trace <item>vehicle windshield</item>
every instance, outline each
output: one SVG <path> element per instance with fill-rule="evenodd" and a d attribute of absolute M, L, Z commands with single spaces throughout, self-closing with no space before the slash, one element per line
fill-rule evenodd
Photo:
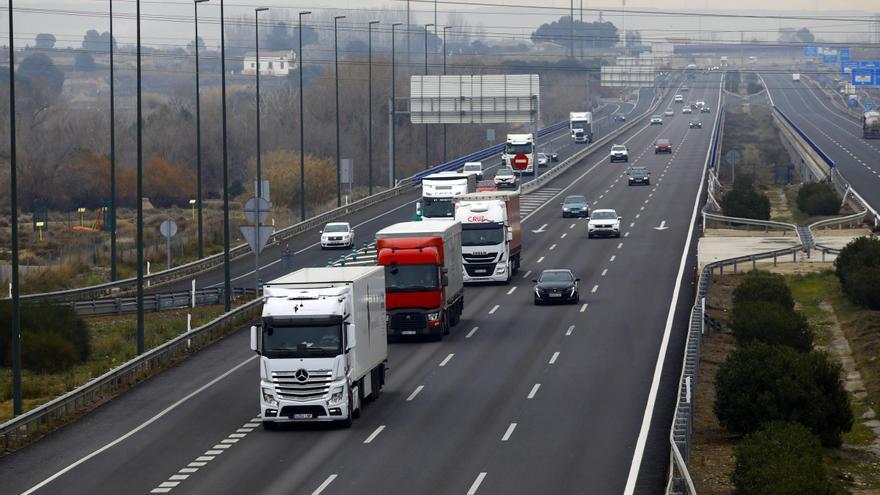
<path fill-rule="evenodd" d="M 501 168 L 496 172 L 496 176 L 510 176 L 514 175 L 514 173 L 512 169 L 508 168 Z"/>
<path fill-rule="evenodd" d="M 337 323 L 329 323 L 325 325 L 302 325 L 264 326 L 262 332 L 262 354 L 269 358 L 297 358 L 320 357 L 334 357 L 342 353 L 342 326 Z"/>
<path fill-rule="evenodd" d="M 646 175 L 648 172 L 646 168 L 634 168 L 630 170 L 630 175 Z"/>
<path fill-rule="evenodd" d="M 534 152 L 533 144 L 529 143 L 525 144 L 513 144 L 507 143 L 505 149 L 505 153 L 509 155 L 524 154 L 530 154 Z"/>
<path fill-rule="evenodd" d="M 616 220 L 617 216 L 616 212 L 612 211 L 598 211 L 593 213 L 591 217 L 592 220 Z"/>
<path fill-rule="evenodd" d="M 437 266 L 425 264 L 415 264 L 411 265 L 386 265 L 385 270 L 386 292 L 390 293 L 395 292 L 406 292 L 435 291 L 439 289 L 439 279 Z"/>
<path fill-rule="evenodd" d="M 652 115 L 652 117 L 650 118 L 655 119 L 660 119 L 660 116 L 658 115 Z"/>
<path fill-rule="evenodd" d="M 541 275 L 538 282 L 570 282 L 574 280 L 570 272 L 564 271 L 544 271 Z"/>
<path fill-rule="evenodd" d="M 572 196 L 564 198 L 564 205 L 582 205 L 587 203 L 586 198 L 582 196 Z"/>
<path fill-rule="evenodd" d="M 462 246 L 483 246 L 496 245 L 504 242 L 504 232 L 501 223 L 480 223 L 476 224 L 462 224 L 462 235 L 461 240 Z"/>
<path fill-rule="evenodd" d="M 544 153 L 540 153 L 537 155 L 539 159 L 546 159 L 547 157 L 548 156 Z"/>
<path fill-rule="evenodd" d="M 657 146 L 658 145 L 668 145 L 670 142 L 668 140 L 664 139 L 660 139 L 656 141 Z"/>
<path fill-rule="evenodd" d="M 463 170 L 466 171 L 480 171 L 482 170 L 482 166 L 478 164 L 469 165 L 465 165 Z"/>
<path fill-rule="evenodd" d="M 422 216 L 430 218 L 454 218 L 454 206 L 451 198 L 423 198 L 424 202 Z"/>
<path fill-rule="evenodd" d="M 617 145 L 612 147 L 612 151 L 625 151 L 627 147 L 623 146 Z"/>
<path fill-rule="evenodd" d="M 494 181 L 490 180 L 486 180 L 484 181 L 480 181 L 477 186 L 480 187 L 495 187 Z"/>
<path fill-rule="evenodd" d="M 586 122 L 584 121 L 570 121 L 570 126 L 572 130 L 584 130 L 586 127 Z"/>
<path fill-rule="evenodd" d="M 327 233 L 349 232 L 349 228 L 348 225 L 340 224 L 330 224 L 324 227 L 324 232 Z"/>

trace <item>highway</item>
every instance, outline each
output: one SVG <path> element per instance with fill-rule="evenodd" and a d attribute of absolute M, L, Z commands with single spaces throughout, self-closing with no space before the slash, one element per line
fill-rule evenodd
<path fill-rule="evenodd" d="M 608 164 L 607 149 L 599 149 L 547 185 L 554 194 L 528 211 L 523 228 L 523 268 L 511 286 L 467 287 L 463 321 L 441 342 L 391 344 L 388 381 L 381 397 L 366 407 L 351 429 L 301 426 L 271 433 L 259 428 L 257 359 L 248 347 L 248 333 L 244 328 L 37 443 L 0 460 L 3 493 L 117 494 L 122 493 L 302 493 L 325 494 L 398 493 L 506 494 L 521 493 L 659 493 L 668 468 L 668 435 L 693 290 L 694 226 L 712 125 L 718 106 L 721 74 L 701 74 L 688 99 L 706 99 L 714 112 L 702 115 L 704 129 L 688 130 L 689 115 L 666 117 L 664 126 L 637 125 L 617 140 L 630 148 L 630 164 L 646 165 L 652 172 L 651 186 L 626 186 L 625 164 Z M 559 202 L 565 194 L 585 194 L 595 208 L 615 208 L 623 218 L 621 239 L 586 239 L 586 221 L 561 218 Z M 581 304 L 575 306 L 533 307 L 530 281 L 541 269 L 570 267 L 581 279 Z M 413 196 L 403 197 L 377 211 L 352 216 L 361 241 L 380 227 L 411 217 Z M 298 266 L 321 262 L 325 254 L 307 245 L 317 238 L 297 238 Z M 672 140 L 673 155 L 654 155 L 653 145 L 658 136 Z M 247 261 L 239 261 L 235 273 L 245 273 Z M 282 272 L 270 267 L 266 279 Z"/>
<path fill-rule="evenodd" d="M 880 202 L 880 141 L 863 139 L 861 124 L 851 117 L 844 114 L 835 108 L 820 91 L 805 81 L 793 82 L 790 74 L 774 71 L 760 73 L 767 87 L 773 103 L 780 109 L 834 161 L 836 166 L 848 182 L 852 184 L 862 197 L 876 208 Z"/>

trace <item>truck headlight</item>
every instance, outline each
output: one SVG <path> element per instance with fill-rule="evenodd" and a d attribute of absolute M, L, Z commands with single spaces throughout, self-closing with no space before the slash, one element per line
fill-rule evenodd
<path fill-rule="evenodd" d="M 440 312 L 435 312 L 431 313 L 427 313 L 427 319 L 430 321 L 436 321 L 440 320 Z"/>
<path fill-rule="evenodd" d="M 329 402 L 331 406 L 340 404 L 345 400 L 344 387 L 337 387 L 332 390 Z"/>
<path fill-rule="evenodd" d="M 498 265 L 496 268 L 496 273 L 499 274 L 504 274 L 506 271 L 506 267 L 501 265 Z"/>
<path fill-rule="evenodd" d="M 278 407 L 279 404 L 275 397 L 274 391 L 270 388 L 263 387 L 262 389 L 263 399 L 265 403 L 272 407 Z"/>

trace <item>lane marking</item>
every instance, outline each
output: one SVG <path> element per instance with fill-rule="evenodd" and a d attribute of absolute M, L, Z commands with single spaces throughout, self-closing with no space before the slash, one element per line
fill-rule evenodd
<path fill-rule="evenodd" d="M 567 233 L 563 233 L 560 238 L 564 239 L 567 235 Z"/>
<path fill-rule="evenodd" d="M 599 287 L 598 285 L 594 285 L 594 286 L 591 291 L 591 293 L 595 293 L 597 292 Z"/>
<path fill-rule="evenodd" d="M 550 251 L 554 250 L 557 246 L 557 244 L 552 244 L 549 248 Z"/>
<path fill-rule="evenodd" d="M 523 274 L 522 278 L 528 278 L 528 276 L 532 273 L 531 269 Z"/>
<path fill-rule="evenodd" d="M 517 423 L 511 423 L 507 429 L 502 437 L 501 441 L 504 442 L 508 441 L 511 436 L 517 425 Z"/>
<path fill-rule="evenodd" d="M 364 441 L 363 443 L 366 444 L 370 444 L 386 427 L 386 425 L 381 425 L 375 429 Z"/>
<path fill-rule="evenodd" d="M 633 228 L 635 224 L 635 222 L 631 222 L 630 227 L 631 228 Z"/>
<path fill-rule="evenodd" d="M 584 303 L 580 309 L 579 312 L 584 313 L 586 310 L 588 306 L 588 303 Z"/>
<path fill-rule="evenodd" d="M 507 295 L 511 295 L 512 293 L 516 291 L 517 287 L 518 286 L 513 286 L 512 288 L 508 290 Z"/>
<path fill-rule="evenodd" d="M 574 228 L 576 224 L 571 224 L 569 228 L 571 229 L 575 229 Z"/>
<path fill-rule="evenodd" d="M 560 353 L 561 352 L 557 351 L 556 350 L 550 359 L 548 364 L 552 365 L 554 365 L 560 354 Z"/>
<path fill-rule="evenodd" d="M 120 443 L 152 424 L 202 392 L 230 375 L 257 358 L 256 355 L 245 360 L 167 407 L 160 412 L 139 425 L 125 434 L 86 455 L 57 472 L 26 491 L 21 494 L 26 495 L 33 493 L 63 475 L 87 461 Z M 202 456 L 196 461 L 211 460 L 214 458 L 205 459 L 206 456 Z"/>
<path fill-rule="evenodd" d="M 494 314 L 500 307 L 500 305 L 495 305 L 493 308 L 492 307 L 488 313 L 489 315 Z"/>
<path fill-rule="evenodd" d="M 621 249 L 623 245 L 623 244 L 621 241 L 617 247 L 617 249 Z"/>
<path fill-rule="evenodd" d="M 629 237 L 630 233 L 628 232 L 627 231 L 624 235 L 624 239 L 625 238 Z"/>
<path fill-rule="evenodd" d="M 338 474 L 331 474 L 316 490 L 312 492 L 312 495 L 319 495 L 337 478 Z"/>
<path fill-rule="evenodd" d="M 575 327 L 575 325 L 570 325 L 565 333 L 566 336 L 570 336 L 572 333 Z"/>
<path fill-rule="evenodd" d="M 533 399 L 535 396 L 541 385 L 540 383 L 536 383 L 532 388 L 529 393 L 527 397 L 527 399 Z"/>
<path fill-rule="evenodd" d="M 543 255 L 542 257 L 538 258 L 536 262 L 537 263 L 541 263 L 544 259 Z"/>
<path fill-rule="evenodd" d="M 485 478 L 487 474 L 486 472 L 480 472 L 477 477 L 468 490 L 467 495 L 475 495 L 477 492 L 481 484 Z"/>
<path fill-rule="evenodd" d="M 604 269 L 601 274 L 602 277 L 606 276 L 606 275 L 608 271 L 608 269 Z"/>
<path fill-rule="evenodd" d="M 611 262 L 615 261 L 616 257 L 616 255 L 612 255 L 610 259 L 610 263 Z"/>
<path fill-rule="evenodd" d="M 441 367 L 443 367 L 453 358 L 454 354 L 455 353 L 451 353 L 447 355 L 439 365 Z"/>
<path fill-rule="evenodd" d="M 475 326 L 472 330 L 469 331 L 465 338 L 468 339 L 472 337 L 477 331 L 479 328 L 479 326 Z"/>
<path fill-rule="evenodd" d="M 424 385 L 420 385 L 416 387 L 416 389 L 407 397 L 406 401 L 411 401 L 424 389 Z"/>

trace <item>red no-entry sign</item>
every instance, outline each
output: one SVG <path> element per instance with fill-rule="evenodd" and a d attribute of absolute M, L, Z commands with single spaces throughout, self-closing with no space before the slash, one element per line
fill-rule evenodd
<path fill-rule="evenodd" d="M 527 168 L 529 161 L 528 157 L 524 154 L 519 153 L 513 158 L 512 163 L 514 167 L 521 170 Z"/>

